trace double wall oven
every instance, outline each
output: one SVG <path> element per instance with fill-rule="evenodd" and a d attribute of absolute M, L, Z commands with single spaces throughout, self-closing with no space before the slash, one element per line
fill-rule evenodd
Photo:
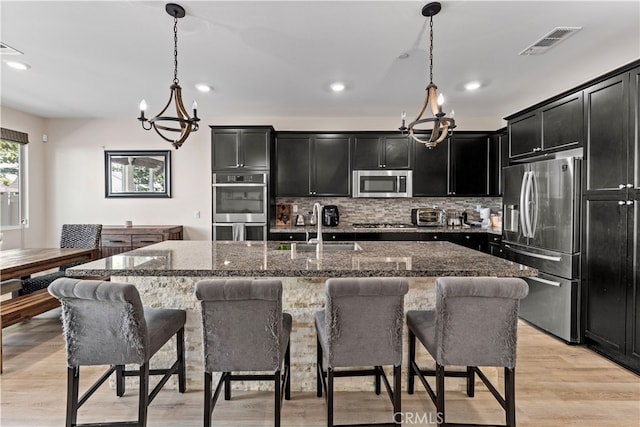
<path fill-rule="evenodd" d="M 251 240 L 266 240 L 267 232 L 268 204 L 268 172 L 255 172 L 253 173 L 214 173 L 212 179 L 213 223 L 213 240 L 234 240 L 238 241 Z"/>

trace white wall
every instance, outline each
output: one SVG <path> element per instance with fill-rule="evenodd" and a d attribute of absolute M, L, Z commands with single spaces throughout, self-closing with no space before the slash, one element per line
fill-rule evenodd
<path fill-rule="evenodd" d="M 324 130 L 347 131 L 370 130 L 395 130 L 399 125 L 399 118 L 337 118 L 269 117 L 257 118 L 227 117 L 201 120 L 201 130 L 191 135 L 180 150 L 175 150 L 152 131 L 143 131 L 134 114 L 128 119 L 44 119 L 2 107 L 2 126 L 29 133 L 29 224 L 25 231 L 25 246 L 58 246 L 60 229 L 63 223 L 101 223 L 107 225 L 122 225 L 127 220 L 132 220 L 134 224 L 157 225 L 182 224 L 185 228 L 185 239 L 211 239 L 210 135 L 208 125 L 273 125 L 276 130 Z M 162 150 L 171 149 L 171 163 L 172 197 L 168 199 L 106 199 L 104 193 L 104 150 Z M 494 130 L 501 126 L 500 120 L 478 119 L 468 123 L 464 130 Z M 4 232 L 4 248 L 20 247 L 20 229 Z M 47 133 L 48 143 L 43 143 L 40 136 Z M 195 218 L 195 212 L 200 212 L 200 219 Z"/>
<path fill-rule="evenodd" d="M 45 159 L 43 145 L 41 141 L 45 128 L 45 120 L 41 118 L 2 106 L 0 110 L 0 125 L 5 128 L 27 133 L 30 141 L 26 148 L 26 175 L 28 179 L 25 182 L 27 198 L 26 203 L 26 216 L 28 223 L 25 227 L 11 228 L 3 227 L 1 231 L 3 235 L 2 249 L 10 249 L 24 247 L 36 247 L 43 246 L 46 242 L 46 220 L 47 208 L 45 198 L 45 185 L 47 166 Z"/>
<path fill-rule="evenodd" d="M 49 168 L 46 186 L 48 211 L 47 226 L 47 244 L 56 244 L 59 237 L 59 231 L 62 223 L 93 222 L 108 225 L 123 225 L 126 219 L 141 225 L 183 225 L 185 229 L 185 239 L 210 239 L 211 198 L 210 175 L 210 135 L 206 126 L 190 136 L 181 149 L 176 150 L 162 140 L 155 132 L 143 130 L 133 115 L 130 119 L 52 119 L 47 121 L 47 126 L 49 141 L 46 145 L 46 152 Z M 104 150 L 162 150 L 171 149 L 171 198 L 105 198 Z M 195 211 L 200 211 L 200 219 L 194 218 Z"/>

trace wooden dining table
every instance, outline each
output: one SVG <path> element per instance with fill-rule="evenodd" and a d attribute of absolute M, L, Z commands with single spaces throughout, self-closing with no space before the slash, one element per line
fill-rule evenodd
<path fill-rule="evenodd" d="M 81 262 L 88 262 L 98 258 L 98 249 L 53 248 L 27 248 L 23 249 L 12 249 L 0 251 L 0 280 L 4 281 L 10 279 L 24 277 L 39 272 L 69 264 Z"/>

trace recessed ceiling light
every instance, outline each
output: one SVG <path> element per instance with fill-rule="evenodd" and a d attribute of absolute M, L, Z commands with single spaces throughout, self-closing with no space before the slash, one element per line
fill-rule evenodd
<path fill-rule="evenodd" d="M 473 91 L 478 89 L 483 85 L 478 81 L 471 81 L 473 82 L 469 82 L 464 85 L 465 90 L 469 91 Z"/>
<path fill-rule="evenodd" d="M 5 60 L 4 62 L 10 67 L 15 69 L 18 70 L 27 70 L 31 68 L 28 64 L 23 63 L 16 61 L 11 61 Z"/>
<path fill-rule="evenodd" d="M 398 57 L 398 59 L 405 59 L 409 58 L 410 54 L 407 52 L 405 52 L 401 54 Z"/>
<path fill-rule="evenodd" d="M 202 83 L 199 83 L 195 85 L 195 87 L 196 89 L 201 92 L 206 93 L 210 92 L 212 89 L 212 87 L 206 84 Z"/>
<path fill-rule="evenodd" d="M 339 82 L 335 82 L 330 85 L 331 90 L 335 92 L 340 92 L 344 91 L 346 87 L 344 83 Z"/>

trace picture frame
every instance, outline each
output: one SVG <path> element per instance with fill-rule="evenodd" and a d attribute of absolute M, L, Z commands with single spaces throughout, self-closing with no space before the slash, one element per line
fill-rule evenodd
<path fill-rule="evenodd" d="M 105 164 L 105 198 L 171 198 L 171 150 L 105 150 L 104 154 Z"/>

